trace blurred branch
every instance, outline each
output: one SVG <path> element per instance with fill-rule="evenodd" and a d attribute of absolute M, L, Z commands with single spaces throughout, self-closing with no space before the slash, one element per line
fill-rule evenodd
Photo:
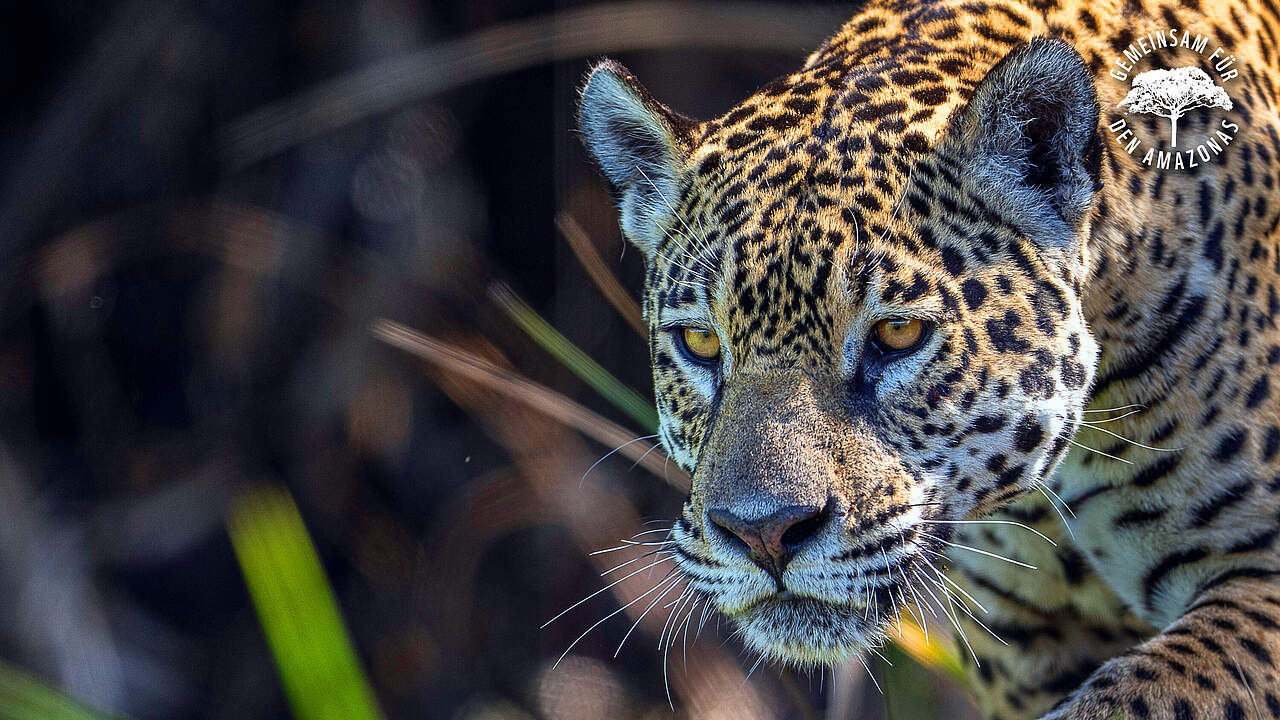
<path fill-rule="evenodd" d="M 0 720 L 107 720 L 108 715 L 90 710 L 42 683 L 33 677 L 0 661 Z"/>
<path fill-rule="evenodd" d="M 251 491 L 236 500 L 228 515 L 228 532 L 294 714 L 300 720 L 375 720 L 382 717 L 348 636 L 333 595 L 296 506 L 284 489 L 263 488 Z"/>
<path fill-rule="evenodd" d="M 561 212 L 556 217 L 555 222 L 562 235 L 566 240 L 580 263 L 602 294 L 633 329 L 642 337 L 647 339 L 648 331 L 639 306 L 621 284 L 600 255 L 596 247 L 578 222 L 568 212 Z"/>
<path fill-rule="evenodd" d="M 95 563 L 135 567 L 159 564 L 170 561 L 193 548 L 220 529 L 236 471 L 224 463 L 214 462 L 191 474 L 176 478 L 170 483 L 145 492 L 127 493 L 105 500 L 89 513 L 86 522 L 89 538 L 89 548 Z"/>
<path fill-rule="evenodd" d="M 846 15 L 846 8 L 809 8 L 782 3 L 754 2 L 695 3 L 638 1 L 607 3 L 566 10 L 530 20 L 507 23 L 379 62 L 252 112 L 228 124 L 220 132 L 220 145 L 227 168 L 233 172 L 321 134 L 459 86 L 543 63 L 610 53 L 674 47 L 728 48 L 749 51 L 806 52 L 821 42 Z"/>
<path fill-rule="evenodd" d="M 643 440 L 632 442 L 635 434 L 546 387 L 528 380 L 515 373 L 449 344 L 422 334 L 396 322 L 380 319 L 372 325 L 371 332 L 375 337 L 391 345 L 407 351 L 448 371 L 462 376 L 520 402 L 609 447 L 621 446 L 616 452 L 633 460 L 680 491 L 688 491 L 689 480 L 681 469 L 669 467 L 664 456 L 652 454 L 653 443 Z"/>
<path fill-rule="evenodd" d="M 4 447 L 0 445 L 0 585 L 9 589 L 2 642 L 7 652 L 18 652 L 28 666 L 38 668 L 72 696 L 113 711 L 120 709 L 126 699 L 122 660 L 106 614 L 106 602 L 98 588 L 80 519 L 55 517 L 42 493 L 26 480 L 26 473 Z M 0 705 L 0 719 L 8 709 Z"/>
<path fill-rule="evenodd" d="M 548 323 L 504 284 L 496 283 L 490 286 L 489 295 L 511 319 L 542 348 L 551 354 L 579 378 L 615 406 L 652 433 L 658 430 L 658 418 L 654 405 L 621 382 Z"/>

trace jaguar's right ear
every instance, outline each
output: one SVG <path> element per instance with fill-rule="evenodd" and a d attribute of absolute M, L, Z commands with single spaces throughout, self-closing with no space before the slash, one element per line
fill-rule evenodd
<path fill-rule="evenodd" d="M 695 123 L 655 100 L 620 63 L 604 59 L 589 72 L 581 97 L 579 124 L 586 145 L 611 187 L 619 206 L 620 224 L 624 235 L 650 258 L 656 253 L 665 227 L 670 223 L 681 192 L 681 169 L 690 150 L 690 134 Z"/>

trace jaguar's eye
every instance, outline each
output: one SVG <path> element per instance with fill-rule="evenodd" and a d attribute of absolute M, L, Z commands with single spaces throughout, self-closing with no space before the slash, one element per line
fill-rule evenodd
<path fill-rule="evenodd" d="M 900 352 L 912 349 L 919 344 L 925 334 L 925 322 L 919 319 L 893 318 L 879 321 L 874 327 L 874 341 L 884 352 Z"/>
<path fill-rule="evenodd" d="M 716 333 L 706 328 L 692 327 L 686 327 L 681 328 L 680 334 L 682 342 L 686 351 L 693 359 L 703 362 L 712 362 L 720 356 L 720 342 Z"/>

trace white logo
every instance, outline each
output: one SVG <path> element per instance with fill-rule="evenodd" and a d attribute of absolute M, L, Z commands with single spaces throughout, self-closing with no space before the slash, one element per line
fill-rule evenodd
<path fill-rule="evenodd" d="M 1171 123 L 1170 147 L 1177 147 L 1177 130 L 1178 120 L 1190 111 L 1201 108 L 1219 107 L 1228 110 L 1232 108 L 1231 100 L 1220 86 L 1216 85 L 1208 75 L 1198 67 L 1187 66 L 1171 70 L 1158 69 L 1142 72 L 1134 78 L 1131 89 L 1117 107 L 1126 108 L 1128 113 L 1148 113 L 1169 119 Z"/>
<path fill-rule="evenodd" d="M 1190 114 L 1194 116 L 1211 109 L 1232 110 L 1233 104 L 1226 91 L 1200 65 L 1211 67 L 1223 84 L 1239 76 L 1235 58 L 1219 47 L 1206 57 L 1208 38 L 1198 34 L 1193 37 L 1176 27 L 1138 38 L 1115 61 L 1110 76 L 1121 81 L 1126 81 L 1145 57 L 1161 49 L 1173 54 L 1183 50 L 1199 55 L 1200 63 L 1167 69 L 1160 68 L 1143 71 L 1133 76 L 1127 94 L 1116 107 L 1124 114 L 1116 113 L 1108 128 L 1123 151 L 1140 159 L 1144 165 L 1177 170 L 1192 168 L 1212 161 L 1231 143 L 1240 126 L 1226 117 L 1215 123 L 1209 118 L 1203 118 L 1199 126 L 1192 125 L 1193 134 L 1179 146 L 1179 121 Z M 1146 114 L 1168 119 L 1167 145 L 1158 137 L 1139 137 L 1150 132 L 1134 117 Z"/>

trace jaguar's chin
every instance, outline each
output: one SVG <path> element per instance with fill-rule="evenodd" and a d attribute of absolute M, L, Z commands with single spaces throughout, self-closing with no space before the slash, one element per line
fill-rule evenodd
<path fill-rule="evenodd" d="M 781 593 L 760 601 L 745 610 L 729 615 L 739 627 L 747 646 L 773 662 L 805 667 L 834 665 L 849 657 L 880 645 L 884 637 L 883 619 L 858 607 L 839 605 L 816 599 Z"/>

